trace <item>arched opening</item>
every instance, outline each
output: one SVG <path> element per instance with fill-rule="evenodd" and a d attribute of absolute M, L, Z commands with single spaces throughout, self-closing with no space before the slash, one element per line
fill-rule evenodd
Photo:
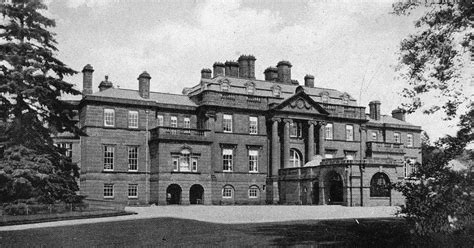
<path fill-rule="evenodd" d="M 181 196 L 182 190 L 180 186 L 176 184 L 172 184 L 170 185 L 169 185 L 166 191 L 166 196 L 167 204 L 180 204 L 181 202 Z"/>
<path fill-rule="evenodd" d="M 329 204 L 339 204 L 343 203 L 343 184 L 342 177 L 337 172 L 333 171 L 327 175 L 327 186 L 325 186 L 329 188 Z"/>
<path fill-rule="evenodd" d="M 373 197 L 390 197 L 390 181 L 387 175 L 379 172 L 374 175 L 371 180 L 370 187 L 370 196 Z"/>
<path fill-rule="evenodd" d="M 203 204 L 204 202 L 203 195 L 204 197 L 204 189 L 201 185 L 197 184 L 191 186 L 189 196 L 190 204 Z"/>
<path fill-rule="evenodd" d="M 290 161 L 289 166 L 292 167 L 301 167 L 301 160 L 302 156 L 300 154 L 298 150 L 294 149 L 290 149 Z"/>
<path fill-rule="evenodd" d="M 313 181 L 312 196 L 312 204 L 317 205 L 319 205 L 319 182 L 315 181 L 314 183 Z"/>

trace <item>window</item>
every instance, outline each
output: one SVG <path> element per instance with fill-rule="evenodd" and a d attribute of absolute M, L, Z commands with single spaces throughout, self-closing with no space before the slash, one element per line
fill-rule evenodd
<path fill-rule="evenodd" d="M 112 184 L 104 184 L 103 193 L 104 198 L 113 198 L 114 196 L 114 185 Z"/>
<path fill-rule="evenodd" d="M 249 118 L 249 133 L 252 134 L 258 134 L 258 117 L 254 117 L 252 116 L 250 117 Z"/>
<path fill-rule="evenodd" d="M 291 149 L 290 152 L 290 167 L 301 167 L 301 160 L 299 152 L 295 149 Z"/>
<path fill-rule="evenodd" d="M 343 105 L 348 105 L 349 103 L 349 96 L 345 95 L 342 97 L 342 101 Z"/>
<path fill-rule="evenodd" d="M 109 127 L 113 127 L 115 124 L 115 113 L 114 109 L 104 109 L 104 126 Z"/>
<path fill-rule="evenodd" d="M 370 187 L 370 196 L 373 197 L 390 197 L 390 183 L 389 179 L 387 175 L 379 172 L 374 175 L 371 180 Z"/>
<path fill-rule="evenodd" d="M 331 123 L 327 123 L 325 127 L 325 139 L 330 140 L 334 139 L 333 138 L 333 124 Z"/>
<path fill-rule="evenodd" d="M 249 189 L 249 198 L 258 198 L 258 196 L 259 190 L 257 186 L 250 186 Z"/>
<path fill-rule="evenodd" d="M 324 103 L 328 103 L 329 101 L 329 95 L 328 97 L 327 93 L 326 93 L 322 95 L 321 98 L 322 102 Z"/>
<path fill-rule="evenodd" d="M 394 134 L 394 142 L 397 143 L 401 143 L 400 140 L 400 133 L 396 132 Z"/>
<path fill-rule="evenodd" d="M 374 131 L 370 134 L 372 134 L 372 139 L 373 141 L 377 141 L 378 137 L 377 139 L 378 133 L 375 131 Z"/>
<path fill-rule="evenodd" d="M 157 115 L 157 122 L 158 126 L 164 126 L 164 119 L 163 115 Z"/>
<path fill-rule="evenodd" d="M 403 165 L 404 166 L 403 171 L 404 169 L 404 177 L 407 178 L 411 177 L 412 175 L 416 170 L 416 165 L 417 163 L 415 158 L 409 158 L 408 160 L 407 158 Z"/>
<path fill-rule="evenodd" d="M 347 151 L 343 152 L 345 153 L 345 159 L 348 160 L 354 160 L 356 156 L 357 152 L 353 151 Z"/>
<path fill-rule="evenodd" d="M 132 146 L 128 147 L 128 167 L 129 171 L 137 171 L 138 169 L 138 147 L 136 146 Z"/>
<path fill-rule="evenodd" d="M 335 158 L 336 154 L 337 154 L 337 150 L 326 150 L 325 153 L 325 158 L 330 159 Z"/>
<path fill-rule="evenodd" d="M 258 172 L 258 165 L 259 151 L 257 150 L 249 150 L 249 172 Z"/>
<path fill-rule="evenodd" d="M 70 158 L 72 157 L 72 143 L 58 143 L 57 146 L 58 147 L 62 149 L 64 149 L 64 155 Z"/>
<path fill-rule="evenodd" d="M 413 141 L 413 134 L 407 134 L 407 147 L 413 147 L 414 142 Z"/>
<path fill-rule="evenodd" d="M 281 87 L 277 85 L 274 85 L 272 88 L 272 93 L 274 97 L 280 97 L 281 93 Z"/>
<path fill-rule="evenodd" d="M 225 185 L 227 186 L 224 186 L 222 193 L 222 197 L 225 198 L 232 198 L 233 196 L 233 187 L 229 185 Z"/>
<path fill-rule="evenodd" d="M 234 171 L 233 170 L 233 149 L 223 149 L 222 153 L 223 157 L 223 171 L 228 172 Z"/>
<path fill-rule="evenodd" d="M 115 148 L 116 147 L 107 145 L 105 146 L 104 147 L 104 170 L 113 170 L 114 168 L 114 152 Z"/>
<path fill-rule="evenodd" d="M 128 198 L 138 198 L 138 185 L 136 184 L 129 184 L 128 187 Z"/>
<path fill-rule="evenodd" d="M 190 134 L 190 130 L 188 130 L 191 128 L 190 123 L 190 119 L 189 117 L 185 117 L 183 121 L 184 127 L 185 129 L 189 129 L 187 130 L 184 130 L 184 133 L 189 134 Z"/>
<path fill-rule="evenodd" d="M 197 166 L 198 162 L 197 157 L 192 157 L 191 151 L 188 149 L 184 149 L 178 154 L 172 155 L 172 160 L 173 170 L 175 171 L 188 172 L 192 171 L 196 172 L 197 170 Z"/>
<path fill-rule="evenodd" d="M 346 125 L 346 140 L 349 141 L 353 141 L 354 139 L 354 133 L 353 126 L 351 125 Z"/>
<path fill-rule="evenodd" d="M 223 131 L 226 132 L 232 132 L 232 115 L 224 114 L 223 117 Z"/>
<path fill-rule="evenodd" d="M 128 127 L 131 128 L 138 128 L 138 111 L 129 111 L 128 114 Z"/>
<path fill-rule="evenodd" d="M 178 127 L 178 123 L 177 118 L 176 116 L 171 116 L 170 119 L 170 126 L 176 128 Z"/>
<path fill-rule="evenodd" d="M 221 85 L 221 90 L 224 92 L 228 92 L 230 88 L 230 87 L 229 83 L 225 82 L 224 81 Z"/>
<path fill-rule="evenodd" d="M 290 137 L 297 138 L 301 138 L 302 136 L 302 123 L 300 122 L 292 122 L 290 125 Z"/>
<path fill-rule="evenodd" d="M 255 85 L 253 83 L 249 83 L 247 86 L 247 92 L 249 95 L 253 95 L 255 92 Z"/>

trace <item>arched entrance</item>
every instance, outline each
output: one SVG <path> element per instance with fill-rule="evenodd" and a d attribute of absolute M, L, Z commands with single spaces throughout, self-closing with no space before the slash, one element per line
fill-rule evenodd
<path fill-rule="evenodd" d="M 204 190 L 202 186 L 198 184 L 196 184 L 191 186 L 189 194 L 189 198 L 190 204 L 203 204 L 204 202 L 203 195 L 204 197 Z"/>
<path fill-rule="evenodd" d="M 169 185 L 166 191 L 167 203 L 168 204 L 180 204 L 181 202 L 181 196 L 182 190 L 180 186 L 176 184 L 172 184 L 170 185 Z"/>
<path fill-rule="evenodd" d="M 329 198 L 328 200 L 329 204 L 342 204 L 343 202 L 343 184 L 342 177 L 337 172 L 333 171 L 327 175 L 327 183 L 326 187 L 328 188 L 329 192 Z"/>
<path fill-rule="evenodd" d="M 317 205 L 319 205 L 319 182 L 315 181 L 314 183 L 313 181 L 312 196 L 312 204 Z"/>

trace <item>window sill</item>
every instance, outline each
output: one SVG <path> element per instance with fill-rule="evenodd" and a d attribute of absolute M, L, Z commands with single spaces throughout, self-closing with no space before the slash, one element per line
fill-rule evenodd
<path fill-rule="evenodd" d="M 112 169 L 105 169 L 101 172 L 106 173 L 112 173 L 115 171 Z"/>
<path fill-rule="evenodd" d="M 135 200 L 139 199 L 138 198 L 138 196 L 132 196 L 134 197 L 130 196 L 129 195 L 128 199 Z"/>
<path fill-rule="evenodd" d="M 388 196 L 370 196 L 370 199 L 379 200 L 388 200 L 391 198 Z"/>
<path fill-rule="evenodd" d="M 201 172 L 185 171 L 171 171 L 172 174 L 201 174 Z"/>
<path fill-rule="evenodd" d="M 115 198 L 113 196 L 109 196 L 105 197 L 104 195 L 104 199 L 108 200 L 112 200 Z"/>
<path fill-rule="evenodd" d="M 138 173 L 138 170 L 129 170 L 126 172 L 131 173 Z"/>

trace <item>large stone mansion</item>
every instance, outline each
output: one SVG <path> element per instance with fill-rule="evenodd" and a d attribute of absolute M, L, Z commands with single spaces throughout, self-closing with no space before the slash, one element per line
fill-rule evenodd
<path fill-rule="evenodd" d="M 421 127 L 406 122 L 404 110 L 393 110 L 391 116 L 380 114 L 380 101 L 369 102 L 369 113 L 348 94 L 337 90 L 315 87 L 314 76 L 306 75 L 302 86 L 291 77 L 291 62 L 281 60 L 276 67 L 268 67 L 264 72 L 264 80 L 255 79 L 255 57 L 242 55 L 236 61 L 216 62 L 212 69 L 202 69 L 199 84 L 185 89 L 181 95 L 156 92 L 150 92 L 151 77 L 146 71 L 138 76 L 138 86 L 136 90 L 117 88 L 106 78 L 99 85 L 99 92 L 93 92 L 93 67 L 87 64 L 83 70 L 83 98 L 77 102 L 79 127 L 88 135 L 79 138 L 65 135 L 55 138 L 58 144 L 67 149 L 73 160 L 79 162 L 81 168 L 80 193 L 92 200 L 111 201 L 132 205 L 140 204 L 339 204 L 350 206 L 399 205 L 405 201 L 400 193 L 390 189 L 389 184 L 408 178 L 416 162 L 421 162 L 420 145 Z"/>

